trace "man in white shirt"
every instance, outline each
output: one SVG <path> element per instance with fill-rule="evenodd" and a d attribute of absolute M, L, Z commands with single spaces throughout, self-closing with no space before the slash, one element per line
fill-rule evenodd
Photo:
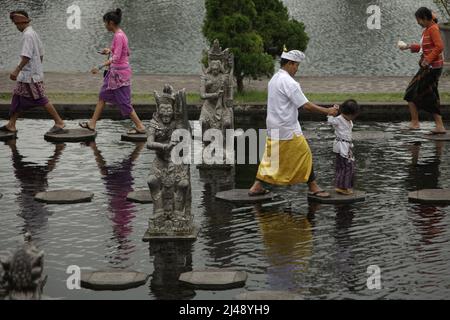
<path fill-rule="evenodd" d="M 30 20 L 27 12 L 23 11 L 15 11 L 10 13 L 10 18 L 19 31 L 23 33 L 20 57 L 20 63 L 10 75 L 10 79 L 16 83 L 11 104 L 9 123 L 0 128 L 1 131 L 12 132 L 17 132 L 16 125 L 16 121 L 21 113 L 33 107 L 39 106 L 43 106 L 55 121 L 55 126 L 48 132 L 55 133 L 64 133 L 64 122 L 46 96 L 43 82 L 44 78 L 42 63 L 44 54 L 42 43 L 39 37 L 30 25 Z"/>
<path fill-rule="evenodd" d="M 320 197 L 329 197 L 330 195 L 322 190 L 317 185 L 312 163 L 312 155 L 298 120 L 298 109 L 303 108 L 309 111 L 329 115 L 338 115 L 338 106 L 326 108 L 315 105 L 308 100 L 303 93 L 299 83 L 293 78 L 297 72 L 299 65 L 305 58 L 304 52 L 293 50 L 289 52 L 284 52 L 281 57 L 281 68 L 270 81 L 268 87 L 267 126 L 268 136 L 265 154 L 260 164 L 255 182 L 249 191 L 249 196 L 256 196 L 270 193 L 263 186 L 263 182 L 276 185 L 290 185 L 307 182 L 310 194 Z"/>

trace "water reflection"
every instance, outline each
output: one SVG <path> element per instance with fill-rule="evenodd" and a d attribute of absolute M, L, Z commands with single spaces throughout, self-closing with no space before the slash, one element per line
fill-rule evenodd
<path fill-rule="evenodd" d="M 232 234 L 233 230 L 227 227 L 232 225 L 233 217 L 231 213 L 232 205 L 215 198 L 216 193 L 234 188 L 235 171 L 234 166 L 232 170 L 213 170 L 215 169 L 200 170 L 200 181 L 204 183 L 204 187 L 201 206 L 204 210 L 205 220 L 203 224 L 201 232 L 207 238 L 206 243 L 210 256 L 214 261 L 212 266 L 218 267 L 229 266 L 232 262 L 234 244 Z"/>
<path fill-rule="evenodd" d="M 425 150 L 425 156 L 421 157 L 420 151 L 422 146 L 422 142 L 415 142 L 409 146 L 409 150 L 411 153 L 411 163 L 409 167 L 409 175 L 407 178 L 407 186 L 408 190 L 434 189 L 438 188 L 439 182 L 441 158 L 443 152 L 444 142 L 442 141 L 435 141 L 435 152 L 430 152 L 429 150 Z"/>
<path fill-rule="evenodd" d="M 65 144 L 55 144 L 53 153 L 48 159 L 44 165 L 40 165 L 34 162 L 27 161 L 25 157 L 20 154 L 16 144 L 17 140 L 13 139 L 4 143 L 11 149 L 11 157 L 14 170 L 14 174 L 20 186 L 17 195 L 17 202 L 19 203 L 20 211 L 18 214 L 24 221 L 22 232 L 24 233 L 28 231 L 32 234 L 34 239 L 40 239 L 39 235 L 47 229 L 48 216 L 52 214 L 48 209 L 45 204 L 35 201 L 34 196 L 40 192 L 46 192 L 48 187 L 48 176 L 55 168 L 65 148 Z"/>
<path fill-rule="evenodd" d="M 169 300 L 178 299 L 176 300 L 187 299 L 191 299 L 195 297 L 195 291 L 184 285 L 178 281 L 179 277 L 182 273 L 192 271 L 192 257 L 193 243 L 188 241 L 152 241 L 149 248 L 150 256 L 154 256 L 153 262 L 154 266 L 154 270 L 150 284 L 150 292 L 154 295 L 156 299 Z"/>
<path fill-rule="evenodd" d="M 135 250 L 135 245 L 129 238 L 133 230 L 133 218 L 135 218 L 135 205 L 127 200 L 127 196 L 133 189 L 134 179 L 132 175 L 134 165 L 146 143 L 137 143 L 131 154 L 119 162 L 108 165 L 100 150 L 95 142 L 86 143 L 92 150 L 106 190 L 109 199 L 108 206 L 109 217 L 112 222 L 113 233 L 112 238 L 113 242 L 107 246 L 117 249 L 111 251 L 115 254 L 107 257 L 110 264 L 124 267 L 123 263 L 129 260 L 131 255 Z"/>
<path fill-rule="evenodd" d="M 311 225 L 309 220 L 306 216 L 285 212 L 271 211 L 263 212 L 259 206 L 255 206 L 255 216 L 259 225 L 265 249 L 265 254 L 269 262 L 267 269 L 267 280 L 269 285 L 272 290 L 293 290 L 301 287 L 302 277 L 308 272 L 309 262 L 312 255 L 313 245 L 313 237 Z"/>

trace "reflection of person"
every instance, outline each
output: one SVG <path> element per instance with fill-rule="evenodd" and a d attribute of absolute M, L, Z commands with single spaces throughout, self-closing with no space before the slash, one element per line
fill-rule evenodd
<path fill-rule="evenodd" d="M 302 132 L 298 119 L 298 108 L 302 107 L 306 110 L 327 115 L 337 115 L 337 106 L 330 108 L 324 108 L 309 102 L 303 93 L 299 83 L 293 78 L 297 72 L 300 62 L 306 58 L 302 51 L 294 50 L 289 52 L 284 52 L 281 58 L 281 68 L 270 81 L 268 87 L 267 128 L 268 138 L 266 144 L 266 151 L 259 167 L 256 179 L 249 192 L 249 196 L 263 195 L 270 192 L 263 187 L 263 182 L 276 185 L 292 185 L 307 182 L 311 194 L 320 197 L 329 197 L 330 195 L 320 189 L 316 182 L 312 161 L 312 155 L 308 144 Z M 278 168 L 273 169 L 274 161 L 271 157 L 271 153 L 277 153 L 277 148 L 279 153 Z"/>
<path fill-rule="evenodd" d="M 408 184 L 407 188 L 411 190 L 432 189 L 438 188 L 440 172 L 439 168 L 440 162 L 441 164 L 440 158 L 443 151 L 444 141 L 436 141 L 436 151 L 435 156 L 423 160 L 425 161 L 419 161 L 420 157 L 420 150 L 421 146 L 420 142 L 414 144 L 410 146 L 410 149 L 412 157 L 412 162 L 410 166 L 408 179 L 407 180 Z"/>
<path fill-rule="evenodd" d="M 309 264 L 309 260 L 312 254 L 313 247 L 312 234 L 312 230 L 309 220 L 304 216 L 297 216 L 282 212 L 261 212 L 256 205 L 256 215 L 261 231 L 265 247 L 265 251 L 270 264 L 268 268 L 268 279 L 273 289 L 284 290 L 299 287 L 299 274 L 307 272 Z"/>
<path fill-rule="evenodd" d="M 49 130 L 49 133 L 64 133 L 65 124 L 54 107 L 49 101 L 45 94 L 43 66 L 42 66 L 44 51 L 42 43 L 39 37 L 30 24 L 30 20 L 27 12 L 23 11 L 14 11 L 10 13 L 10 18 L 17 28 L 23 34 L 22 39 L 22 46 L 20 55 L 21 59 L 19 64 L 10 76 L 11 80 L 16 81 L 16 85 L 13 94 L 10 111 L 10 118 L 8 123 L 0 128 L 1 131 L 12 132 L 17 132 L 16 126 L 16 122 L 22 112 L 37 106 L 43 106 L 53 119 L 55 123 L 54 127 Z"/>
<path fill-rule="evenodd" d="M 28 231 L 34 235 L 39 234 L 39 230 L 46 224 L 46 217 L 50 214 L 42 203 L 37 202 L 34 198 L 37 193 L 47 191 L 48 183 L 48 174 L 54 170 L 60 158 L 65 147 L 65 144 L 56 144 L 54 153 L 48 160 L 45 165 L 39 165 L 33 162 L 27 161 L 25 157 L 20 154 L 16 145 L 16 140 L 12 139 L 5 143 L 10 147 L 12 154 L 12 161 L 14 169 L 15 178 L 20 182 L 20 192 L 17 198 L 21 208 L 20 216 L 25 220 L 24 232 Z"/>
<path fill-rule="evenodd" d="M 330 116 L 328 118 L 328 122 L 335 128 L 335 139 L 333 145 L 333 152 L 336 153 L 335 174 L 335 184 L 336 192 L 341 194 L 348 195 L 353 194 L 353 188 L 355 168 L 355 159 L 353 153 L 352 133 L 353 125 L 353 121 L 357 116 L 359 112 L 359 106 L 355 100 L 346 100 L 340 107 L 341 115 L 336 117 Z"/>
<path fill-rule="evenodd" d="M 107 165 L 106 161 L 97 147 L 96 142 L 89 142 L 88 144 L 93 151 L 99 169 L 103 177 L 101 178 L 105 181 L 105 185 L 110 201 L 109 208 L 113 214 L 112 219 L 114 223 L 114 234 L 119 241 L 124 240 L 133 231 L 129 225 L 133 217 L 132 210 L 135 206 L 127 200 L 128 193 L 133 191 L 133 183 L 132 170 L 135 162 L 138 158 L 146 142 L 138 143 L 130 156 L 124 159 L 119 163 L 111 165 Z"/>
<path fill-rule="evenodd" d="M 424 28 L 422 39 L 420 44 L 412 44 L 401 47 L 401 51 L 409 49 L 413 52 L 421 52 L 420 69 L 412 80 L 407 89 L 404 98 L 408 103 L 411 115 L 411 120 L 410 129 L 420 129 L 418 109 L 421 109 L 432 114 L 436 123 L 436 127 L 430 134 L 441 134 L 446 133 L 441 114 L 440 107 L 440 98 L 438 88 L 439 79 L 442 73 L 443 63 L 443 51 L 444 47 L 436 17 L 435 17 L 430 9 L 422 6 L 415 14 L 418 24 Z"/>
<path fill-rule="evenodd" d="M 104 79 L 104 82 L 99 95 L 99 99 L 94 113 L 89 122 L 81 122 L 80 127 L 94 131 L 96 127 L 96 124 L 102 113 L 106 102 L 116 105 L 120 108 L 122 116 L 131 118 L 136 127 L 127 132 L 130 134 L 142 134 L 146 133 L 145 126 L 139 118 L 131 104 L 131 76 L 132 72 L 129 62 L 130 50 L 128 46 L 128 39 L 126 35 L 120 27 L 122 16 L 121 9 L 115 11 L 109 12 L 104 15 L 103 19 L 106 28 L 109 32 L 113 32 L 114 36 L 111 49 L 107 48 L 102 51 L 103 54 L 112 54 L 111 59 L 107 61 L 99 67 L 92 70 L 95 75 L 103 67 L 109 66 L 109 69 Z"/>

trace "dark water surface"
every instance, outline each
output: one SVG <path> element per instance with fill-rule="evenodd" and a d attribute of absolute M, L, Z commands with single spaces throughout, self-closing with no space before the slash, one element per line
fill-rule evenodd
<path fill-rule="evenodd" d="M 205 14 L 204 0 L 80 0 L 76 1 L 70 0 L 53 1 L 47 0 L 32 0 L 20 1 L 20 6 L 16 0 L 1 0 L 0 15 L 5 18 L 0 20 L 0 69 L 8 71 L 18 63 L 20 34 L 7 17 L 9 12 L 20 7 L 28 10 L 33 19 L 34 28 L 39 32 L 46 48 L 45 70 L 60 72 L 86 72 L 103 60 L 95 51 L 110 45 L 112 36 L 105 31 L 102 20 L 103 13 L 118 7 L 122 8 L 124 13 L 123 28 L 129 37 L 132 54 L 131 61 L 134 72 L 143 73 L 197 74 L 201 72 L 200 62 L 203 50 L 208 46 L 201 31 Z M 437 9 L 431 0 L 286 0 L 284 2 L 292 16 L 305 24 L 307 32 L 311 40 L 306 52 L 308 59 L 302 66 L 302 75 L 412 75 L 416 72 L 418 59 L 417 55 L 399 51 L 396 46 L 398 40 L 409 42 L 420 40 L 421 30 L 414 17 L 415 12 L 421 5 Z M 81 30 L 68 30 L 66 22 L 69 16 L 66 11 L 70 5 L 78 5 L 81 10 Z M 381 30 L 368 30 L 367 23 L 369 16 L 366 9 L 371 5 L 379 5 L 381 10 Z"/>
<path fill-rule="evenodd" d="M 354 142 L 357 161 L 357 188 L 368 192 L 367 202 L 347 206 L 309 205 L 305 198 L 306 187 L 302 185 L 290 188 L 275 189 L 282 197 L 294 200 L 291 206 L 258 209 L 231 214 L 232 206 L 214 200 L 214 193 L 234 186 L 246 188 L 251 184 L 257 166 L 237 166 L 235 178 L 219 172 L 201 174 L 195 167 L 191 167 L 195 221 L 202 229 L 197 242 L 186 245 L 168 244 L 150 247 L 141 241 L 153 206 L 126 202 L 127 192 L 146 187 L 146 179 L 154 154 L 142 145 L 120 142 L 120 136 L 128 122 L 100 121 L 97 142 L 89 145 L 83 144 L 54 145 L 43 140 L 43 135 L 52 123 L 45 120 L 23 120 L 18 123 L 19 140 L 0 144 L 0 192 L 4 195 L 0 202 L 0 255 L 15 247 L 27 229 L 33 233 L 37 246 L 45 251 L 45 272 L 49 277 L 44 294 L 53 298 L 80 299 L 228 299 L 245 290 L 289 290 L 309 299 L 397 299 L 449 299 L 450 292 L 450 207 L 411 205 L 407 199 L 408 191 L 424 188 L 450 188 L 450 143 L 437 143 L 422 139 L 418 133 L 412 134 L 401 130 L 407 123 L 357 123 L 354 131 L 391 133 L 386 139 L 367 139 Z M 67 290 L 66 285 L 66 268 L 71 265 L 79 265 L 83 270 L 104 269 L 131 269 L 152 274 L 149 282 L 140 288 L 119 292 L 96 292 L 88 290 Z M 194 291 L 180 286 L 177 281 L 179 273 L 207 267 L 232 268 L 249 272 L 246 288 L 227 291 Z M 332 186 L 333 173 L 332 132 L 325 123 L 309 122 L 303 125 L 313 151 L 316 168 L 322 187 Z M 92 203 L 64 206 L 39 204 L 32 199 L 36 192 L 74 187 L 96 193 Z M 368 265 L 378 265 L 381 269 L 382 290 L 369 291 L 366 286 Z M 432 127 L 432 123 L 424 123 L 424 130 Z M 69 126 L 75 126 L 75 122 L 68 122 Z"/>

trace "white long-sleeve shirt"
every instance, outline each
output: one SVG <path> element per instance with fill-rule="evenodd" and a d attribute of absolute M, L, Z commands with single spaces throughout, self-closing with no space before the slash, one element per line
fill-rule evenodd
<path fill-rule="evenodd" d="M 352 149 L 353 148 L 352 137 L 353 122 L 348 120 L 343 117 L 343 114 L 336 117 L 328 116 L 328 122 L 333 126 L 335 130 L 335 134 L 336 138 L 333 144 L 333 152 L 341 155 L 342 157 L 353 160 L 353 156 Z"/>

